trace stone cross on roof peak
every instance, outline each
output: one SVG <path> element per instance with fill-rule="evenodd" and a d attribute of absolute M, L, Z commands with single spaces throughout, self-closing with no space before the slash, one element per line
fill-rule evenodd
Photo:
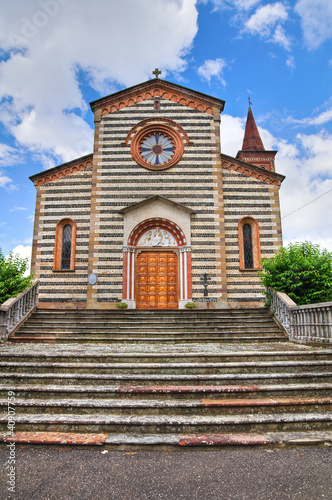
<path fill-rule="evenodd" d="M 155 75 L 155 78 L 159 79 L 158 78 L 161 73 L 161 71 L 157 68 L 151 73 Z"/>

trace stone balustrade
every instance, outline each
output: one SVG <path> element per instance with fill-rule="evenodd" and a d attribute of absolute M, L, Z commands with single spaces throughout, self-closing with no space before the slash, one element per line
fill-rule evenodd
<path fill-rule="evenodd" d="M 8 340 L 9 336 L 13 333 L 38 306 L 38 298 L 39 280 L 35 280 L 30 288 L 21 293 L 16 297 L 9 299 L 0 306 L 0 341 L 2 342 Z"/>
<path fill-rule="evenodd" d="M 318 342 L 321 343 L 332 343 L 332 302 L 321 303 L 298 306 L 287 294 L 279 292 L 269 288 L 268 293 L 271 300 L 270 310 L 274 312 L 276 320 L 284 329 L 288 335 L 290 340 L 295 342 L 302 343 Z"/>

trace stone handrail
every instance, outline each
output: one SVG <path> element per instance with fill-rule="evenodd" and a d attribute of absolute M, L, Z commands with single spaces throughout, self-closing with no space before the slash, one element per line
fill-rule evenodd
<path fill-rule="evenodd" d="M 332 343 L 332 302 L 321 303 L 299 306 L 291 299 L 285 293 L 277 292 L 269 287 L 268 292 L 271 301 L 270 310 L 274 312 L 277 322 L 280 323 L 288 335 L 290 340 L 295 342 L 302 343 L 318 342 L 321 343 Z"/>
<path fill-rule="evenodd" d="M 21 293 L 16 297 L 9 299 L 0 306 L 0 341 L 2 342 L 8 340 L 9 335 L 15 331 L 24 321 L 38 306 L 38 298 L 39 280 L 35 280 L 31 287 Z"/>

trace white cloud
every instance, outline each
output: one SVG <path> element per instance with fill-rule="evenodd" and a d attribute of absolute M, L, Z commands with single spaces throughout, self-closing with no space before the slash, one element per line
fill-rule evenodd
<path fill-rule="evenodd" d="M 12 252 L 15 255 L 19 255 L 19 257 L 24 258 L 28 258 L 28 269 L 25 275 L 27 275 L 30 273 L 31 267 L 31 257 L 32 247 L 28 245 L 29 246 L 25 246 L 20 244 L 13 249 Z"/>
<path fill-rule="evenodd" d="M 315 117 L 306 117 L 302 119 L 295 119 L 291 117 L 287 118 L 287 122 L 291 124 L 296 124 L 304 126 L 318 125 L 322 125 L 332 120 L 332 108 L 331 108 L 324 111 L 317 116 Z"/>
<path fill-rule="evenodd" d="M 240 149 L 241 151 L 244 133 L 246 118 L 235 117 L 225 114 L 221 114 L 221 149 L 222 153 L 232 156 L 235 156 Z"/>
<path fill-rule="evenodd" d="M 287 59 L 286 64 L 286 66 L 293 70 L 294 68 L 295 70 L 295 61 L 294 56 L 290 55 Z"/>
<path fill-rule="evenodd" d="M 145 0 L 141 3 L 136 0 L 124 0 L 117 2 L 106 2 L 102 0 L 41 0 L 37 3 L 19 0 L 8 3 L 0 16 L 0 45 L 10 56 L 0 63 L 0 97 L 3 101 L 0 118 L 18 142 L 45 159 L 45 155 L 53 154 L 56 161 L 67 161 L 92 151 L 93 131 L 84 119 L 87 109 L 76 75 L 78 71 L 83 72 L 94 88 L 104 94 L 119 89 L 119 85 L 124 86 L 132 85 L 152 77 L 151 71 L 158 65 L 163 71 L 163 77 L 168 71 L 181 72 L 186 66 L 185 57 L 197 32 L 196 0 Z"/>
<path fill-rule="evenodd" d="M 286 50 L 290 50 L 291 46 L 291 39 L 286 34 L 282 24 L 284 22 L 288 19 L 288 14 L 286 6 L 280 2 L 277 2 L 273 4 L 268 4 L 258 8 L 254 14 L 246 21 L 244 23 L 244 31 L 248 32 L 254 35 L 258 35 L 263 39 L 269 42 L 275 43 L 281 46 Z"/>
<path fill-rule="evenodd" d="M 0 227 L 2 227 L 6 225 L 8 223 L 4 221 L 5 222 L 0 222 Z"/>
<path fill-rule="evenodd" d="M 308 240 L 320 244 L 323 248 L 327 248 L 332 252 L 332 223 L 329 216 L 332 212 L 332 193 L 326 194 L 332 187 L 332 135 L 324 131 L 311 135 L 298 134 L 294 143 L 275 137 L 266 129 L 258 127 L 266 150 L 277 149 L 278 153 L 276 157 L 276 168 L 278 172 L 286 176 L 280 190 L 280 199 L 282 215 L 283 234 L 284 244 L 291 242 Z M 242 145 L 241 139 L 244 135 L 245 118 L 222 115 L 221 132 L 222 151 L 234 157 Z M 238 138 L 235 142 L 234 137 Z"/>
<path fill-rule="evenodd" d="M 22 160 L 22 158 L 19 152 L 19 151 L 14 148 L 2 143 L 0 143 L 0 166 L 8 166 L 14 164 L 20 163 Z"/>
<path fill-rule="evenodd" d="M 7 176 L 0 171 L 0 187 L 8 187 L 7 185 L 12 182 L 12 179 Z"/>
<path fill-rule="evenodd" d="M 258 8 L 245 24 L 246 30 L 252 33 L 261 35 L 262 36 L 270 36 L 272 29 L 281 21 L 287 20 L 288 16 L 287 10 L 285 6 L 281 2 L 277 2 L 274 4 L 268 4 L 264 6 Z"/>
<path fill-rule="evenodd" d="M 218 58 L 214 60 L 206 60 L 203 65 L 198 68 L 198 73 L 202 78 L 210 83 L 212 77 L 216 77 L 225 87 L 226 83 L 222 76 L 223 71 L 227 64 L 223 59 Z"/>
<path fill-rule="evenodd" d="M 332 4 L 331 0 L 298 0 L 295 7 L 295 10 L 301 18 L 303 33 L 306 44 L 309 49 L 316 49 L 323 43 L 330 38 L 332 38 Z"/>
<path fill-rule="evenodd" d="M 280 25 L 277 25 L 273 34 L 269 41 L 270 41 L 277 44 L 282 46 L 285 50 L 290 50 L 291 44 L 290 39 L 286 36 L 284 28 Z"/>
<path fill-rule="evenodd" d="M 235 8 L 239 10 L 249 10 L 255 5 L 261 1 L 262 0 L 199 0 L 200 3 L 204 3 L 205 4 L 209 3 L 209 2 L 213 4 L 214 8 L 214 10 L 226 8 Z"/>
<path fill-rule="evenodd" d="M 23 210 L 23 211 L 27 210 L 27 208 L 18 206 L 14 206 L 13 208 L 8 211 L 19 211 Z"/>

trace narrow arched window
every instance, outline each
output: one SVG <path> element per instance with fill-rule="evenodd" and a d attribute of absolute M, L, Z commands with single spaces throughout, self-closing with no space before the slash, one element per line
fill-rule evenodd
<path fill-rule="evenodd" d="M 252 217 L 247 216 L 240 220 L 238 226 L 239 259 L 240 270 L 244 271 L 247 270 L 256 270 L 261 268 L 260 263 L 261 254 L 260 253 L 260 245 L 259 226 L 257 221 Z"/>
<path fill-rule="evenodd" d="M 61 265 L 61 268 L 65 270 L 66 269 L 70 269 L 71 252 L 72 240 L 72 227 L 70 224 L 66 224 L 63 228 L 62 241 Z"/>
<path fill-rule="evenodd" d="M 252 236 L 252 228 L 250 224 L 246 223 L 247 224 L 244 224 L 242 228 L 243 234 L 243 241 L 244 263 L 244 267 L 247 269 L 253 269 L 254 267 L 253 253 Z"/>
<path fill-rule="evenodd" d="M 57 224 L 55 234 L 54 266 L 54 271 L 75 271 L 75 261 L 76 239 L 76 224 L 74 220 L 67 218 L 60 220 Z"/>

